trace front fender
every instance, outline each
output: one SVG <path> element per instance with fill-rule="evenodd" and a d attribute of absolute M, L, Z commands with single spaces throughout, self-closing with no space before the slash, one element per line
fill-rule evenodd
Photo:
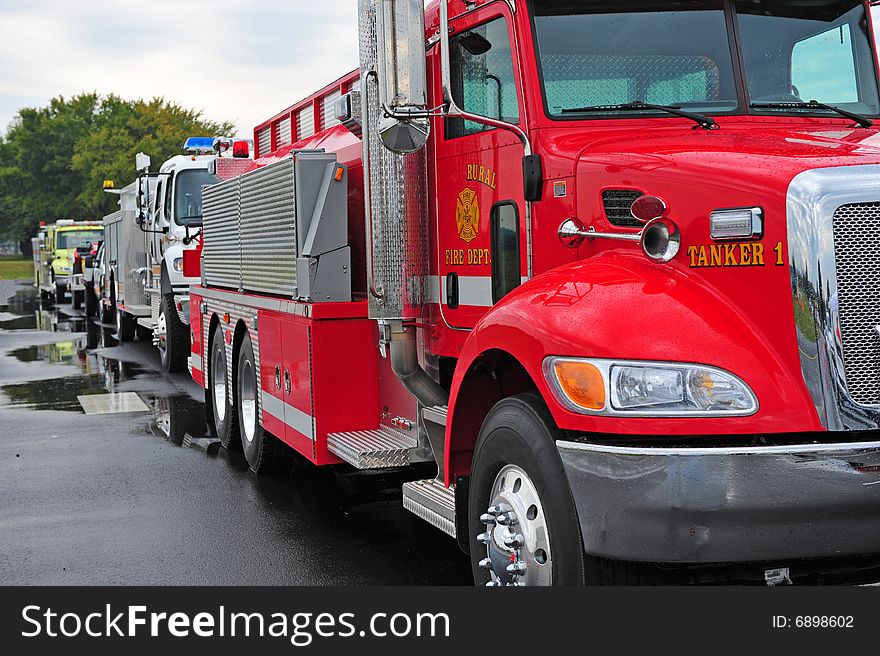
<path fill-rule="evenodd" d="M 640 255 L 616 252 L 557 268 L 528 281 L 491 309 L 474 329 L 462 351 L 451 388 L 450 425 L 454 422 L 457 396 L 474 363 L 486 353 L 504 351 L 517 360 L 533 380 L 560 428 L 582 432 L 639 435 L 709 435 L 824 431 L 806 389 L 800 368 L 790 295 L 779 297 L 788 279 L 781 270 L 777 276 L 782 280 L 745 296 L 747 290 L 734 286 L 733 294 L 723 294 L 720 287 L 681 264 L 654 265 Z M 689 362 L 710 365 L 732 372 L 744 380 L 757 395 L 759 412 L 749 417 L 711 418 L 647 418 L 583 415 L 568 410 L 556 401 L 542 373 L 543 360 L 551 355 L 617 359 Z M 754 309 L 766 305 L 761 313 Z"/>

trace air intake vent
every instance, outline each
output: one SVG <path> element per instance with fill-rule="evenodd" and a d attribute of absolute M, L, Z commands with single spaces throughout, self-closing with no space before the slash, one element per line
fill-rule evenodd
<path fill-rule="evenodd" d="M 620 227 L 642 227 L 642 223 L 632 216 L 631 209 L 633 202 L 644 194 L 642 192 L 631 190 L 605 190 L 602 195 L 605 212 L 607 218 L 612 225 Z"/>
<path fill-rule="evenodd" d="M 880 255 L 876 246 L 880 237 L 880 203 L 868 202 L 840 206 L 834 214 L 833 226 L 838 292 L 839 320 L 843 351 L 843 361 L 847 388 L 854 402 L 864 405 L 880 405 L 880 344 L 877 331 L 876 291 L 880 282 Z M 809 325 L 800 328 L 805 335 L 808 329 L 816 330 L 809 316 Z"/>

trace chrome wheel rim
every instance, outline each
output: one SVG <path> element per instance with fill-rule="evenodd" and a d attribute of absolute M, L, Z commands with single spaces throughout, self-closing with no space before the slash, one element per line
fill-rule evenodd
<path fill-rule="evenodd" d="M 156 340 L 156 345 L 163 360 L 165 359 L 167 352 L 167 325 L 164 310 L 161 310 L 157 319 L 155 332 Z"/>
<path fill-rule="evenodd" d="M 250 362 L 246 361 L 241 366 L 241 370 L 239 373 L 240 386 L 239 393 L 241 401 L 241 418 L 244 431 L 244 435 L 248 443 L 253 442 L 256 431 L 256 391 L 254 371 Z"/>
<path fill-rule="evenodd" d="M 215 411 L 220 422 L 225 421 L 226 411 L 226 368 L 225 357 L 222 344 L 219 348 L 215 349 L 212 361 L 212 382 L 213 396 Z"/>
<path fill-rule="evenodd" d="M 477 537 L 478 542 L 485 546 L 487 555 L 480 563 L 480 567 L 488 571 L 490 575 L 489 586 L 518 586 L 529 585 L 544 586 L 552 584 L 552 564 L 549 531 L 542 502 L 535 486 L 526 472 L 516 465 L 507 465 L 499 471 L 492 486 L 490 494 L 490 506 L 480 520 L 486 525 L 486 531 Z"/>

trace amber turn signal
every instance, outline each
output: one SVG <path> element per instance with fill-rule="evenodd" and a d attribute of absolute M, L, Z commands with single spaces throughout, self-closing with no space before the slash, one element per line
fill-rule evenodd
<path fill-rule="evenodd" d="M 606 404 L 605 382 L 601 371 L 594 365 L 588 362 L 565 360 L 557 360 L 554 364 L 554 373 L 561 389 L 571 402 L 575 405 L 585 409 L 597 411 L 604 409 Z"/>

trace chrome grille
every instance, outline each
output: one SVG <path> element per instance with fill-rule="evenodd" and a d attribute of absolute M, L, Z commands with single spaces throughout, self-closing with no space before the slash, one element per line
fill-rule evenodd
<path fill-rule="evenodd" d="M 841 206 L 834 213 L 833 230 L 838 286 L 839 319 L 847 389 L 852 399 L 862 405 L 880 405 L 880 336 L 877 331 L 880 320 L 880 303 L 877 296 L 880 285 L 880 202 L 850 204 Z"/>
<path fill-rule="evenodd" d="M 612 189 L 603 191 L 602 197 L 606 216 L 611 224 L 620 227 L 642 227 L 643 224 L 634 217 L 631 212 L 633 202 L 644 194 L 641 191 Z"/>

